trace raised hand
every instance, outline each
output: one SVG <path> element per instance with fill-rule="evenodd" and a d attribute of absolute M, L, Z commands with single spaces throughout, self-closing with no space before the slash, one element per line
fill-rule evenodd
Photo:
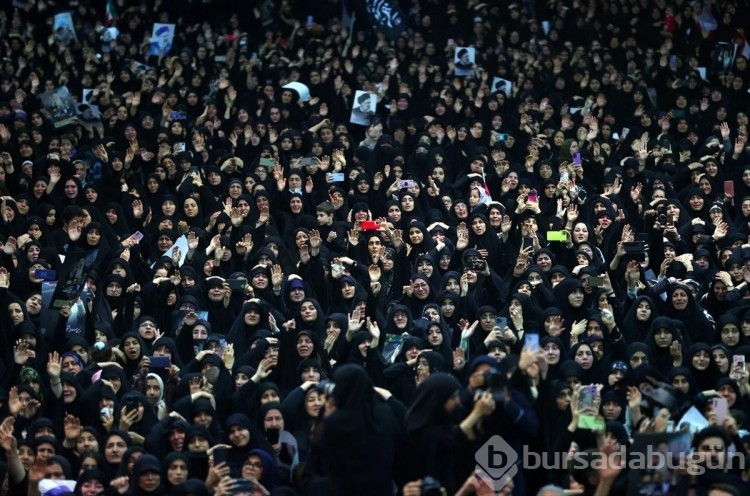
<path fill-rule="evenodd" d="M 230 216 L 231 222 L 234 227 L 238 227 L 242 222 L 243 218 L 242 217 L 242 213 L 240 209 L 236 207 L 231 208 Z"/>
<path fill-rule="evenodd" d="M 377 282 L 380 280 L 381 276 L 381 270 L 379 266 L 375 264 L 369 266 L 368 271 L 370 278 L 371 282 Z"/>
<path fill-rule="evenodd" d="M 76 417 L 72 415 L 67 415 L 64 419 L 64 433 L 65 439 L 71 441 L 75 441 L 81 434 L 82 430 L 81 421 Z"/>
<path fill-rule="evenodd" d="M 14 352 L 14 357 L 15 363 L 22 366 L 26 364 L 29 359 L 36 357 L 35 352 L 30 346 L 28 342 L 19 340 L 16 344 Z"/>
<path fill-rule="evenodd" d="M 284 277 L 283 271 L 281 265 L 277 264 L 272 266 L 271 270 L 272 280 L 272 284 L 274 288 L 280 287 L 283 281 L 283 275 Z"/>
<path fill-rule="evenodd" d="M 81 233 L 81 227 L 79 223 L 75 220 L 71 220 L 68 225 L 68 235 L 70 240 L 74 242 L 80 239 Z"/>
<path fill-rule="evenodd" d="M 464 250 L 467 248 L 469 241 L 469 233 L 468 228 L 465 222 L 461 222 L 458 227 L 457 232 L 458 240 L 457 238 L 456 248 L 459 250 Z"/>
<path fill-rule="evenodd" d="M 57 379 L 61 376 L 62 362 L 61 357 L 57 351 L 53 351 L 55 352 L 49 354 L 47 368 L 47 373 L 51 379 Z"/>
<path fill-rule="evenodd" d="M 10 276 L 8 270 L 4 267 L 0 267 L 0 288 L 8 289 L 10 281 Z"/>

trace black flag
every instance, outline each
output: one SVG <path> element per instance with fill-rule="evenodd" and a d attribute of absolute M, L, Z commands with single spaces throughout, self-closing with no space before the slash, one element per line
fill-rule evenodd
<path fill-rule="evenodd" d="M 397 39 L 406 28 L 406 22 L 402 12 L 394 0 L 365 0 L 365 4 L 367 12 L 372 22 L 387 36 L 392 39 Z"/>

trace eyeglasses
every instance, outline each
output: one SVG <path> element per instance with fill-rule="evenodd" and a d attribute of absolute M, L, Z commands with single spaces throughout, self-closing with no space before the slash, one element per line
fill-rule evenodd
<path fill-rule="evenodd" d="M 260 462 L 247 462 L 243 465 L 247 467 L 252 467 L 258 469 L 262 469 L 264 468 L 262 463 Z"/>

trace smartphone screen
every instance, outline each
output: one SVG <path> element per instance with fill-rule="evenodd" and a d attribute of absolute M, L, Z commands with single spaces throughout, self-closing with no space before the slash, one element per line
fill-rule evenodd
<path fill-rule="evenodd" d="M 579 395 L 579 409 L 592 408 L 594 404 L 594 402 L 596 395 L 596 386 L 587 385 L 581 388 Z"/>
<path fill-rule="evenodd" d="M 151 365 L 151 367 L 156 368 L 161 368 L 166 369 L 171 367 L 171 361 L 169 357 L 163 356 L 153 356 L 149 358 Z"/>
<path fill-rule="evenodd" d="M 47 269 L 36 269 L 34 273 L 34 277 L 38 279 L 42 279 L 45 281 L 56 281 L 56 271 Z"/>
<path fill-rule="evenodd" d="M 267 429 L 266 430 L 266 436 L 268 441 L 273 445 L 278 444 L 280 435 L 280 429 L 278 428 L 269 428 Z"/>
<path fill-rule="evenodd" d="M 507 328 L 507 318 L 503 316 L 500 316 L 496 317 L 496 327 L 500 328 L 501 330 L 505 329 L 506 326 Z"/>
<path fill-rule="evenodd" d="M 528 201 L 531 202 L 535 202 L 538 200 L 538 196 L 536 191 L 535 190 L 531 190 L 528 195 Z"/>
<path fill-rule="evenodd" d="M 215 466 L 219 464 L 228 462 L 229 452 L 227 448 L 220 447 L 214 449 L 212 453 L 213 457 L 213 465 Z"/>
<path fill-rule="evenodd" d="M 535 333 L 526 333 L 524 337 L 524 347 L 534 351 L 538 351 L 540 347 L 539 334 Z"/>
<path fill-rule="evenodd" d="M 744 371 L 746 367 L 745 355 L 734 355 L 733 358 L 733 368 L 739 368 L 739 369 Z"/>
<path fill-rule="evenodd" d="M 726 399 L 722 397 L 713 397 L 712 400 L 713 411 L 716 415 L 718 424 L 722 425 L 728 414 L 728 403 Z"/>
<path fill-rule="evenodd" d="M 727 180 L 729 181 L 724 181 L 724 194 L 732 198 L 732 204 L 734 204 L 734 181 L 732 180 Z"/>

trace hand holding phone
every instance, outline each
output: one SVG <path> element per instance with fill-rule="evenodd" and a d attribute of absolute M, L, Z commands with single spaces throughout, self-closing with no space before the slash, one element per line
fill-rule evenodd
<path fill-rule="evenodd" d="M 746 371 L 746 365 L 745 356 L 743 355 L 734 355 L 733 358 L 733 368 L 738 368 L 742 371 Z"/>

